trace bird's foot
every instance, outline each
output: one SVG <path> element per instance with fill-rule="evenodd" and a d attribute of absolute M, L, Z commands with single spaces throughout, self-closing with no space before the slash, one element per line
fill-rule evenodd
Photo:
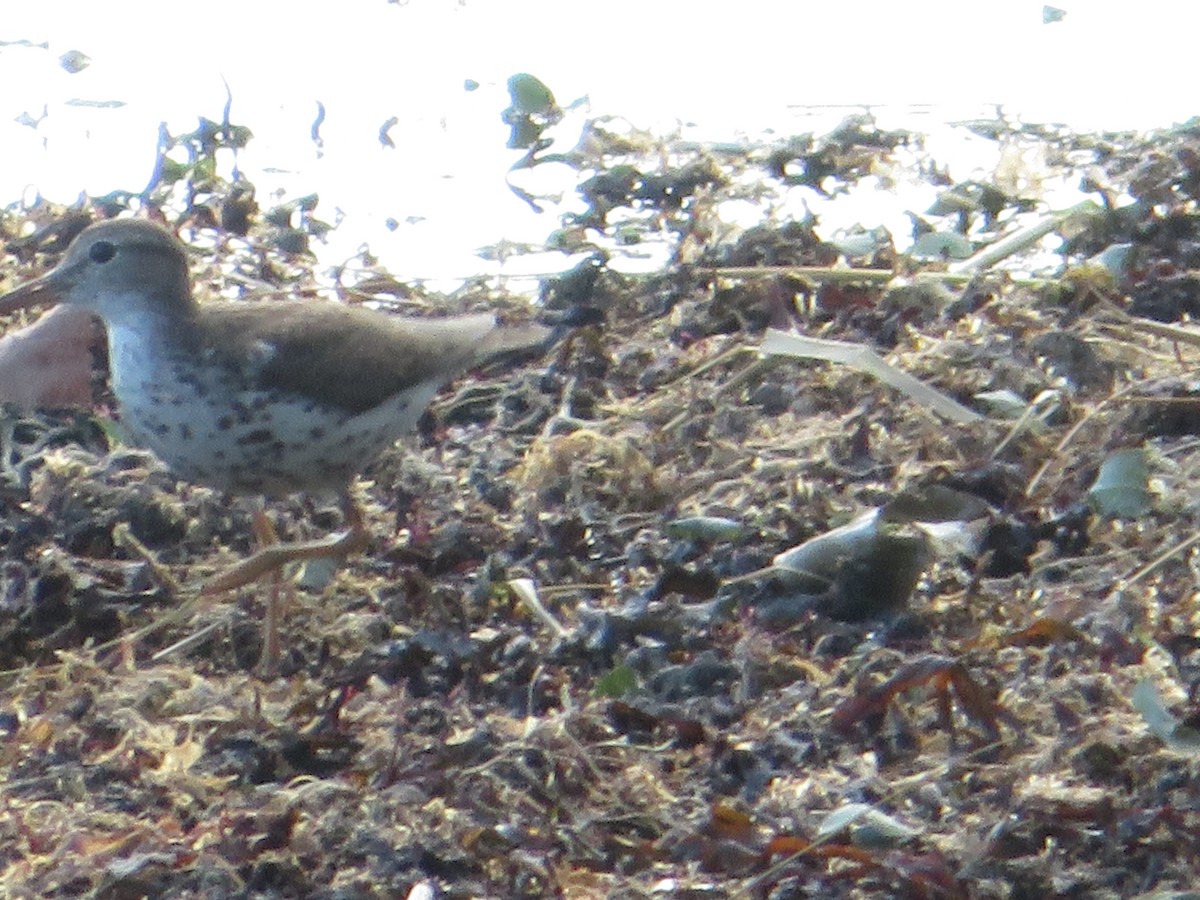
<path fill-rule="evenodd" d="M 319 559 L 342 558 L 365 550 L 369 544 L 370 534 L 365 525 L 361 511 L 355 502 L 348 497 L 343 499 L 343 509 L 348 528 L 342 533 L 325 539 L 303 542 L 281 543 L 267 515 L 261 510 L 255 515 L 255 531 L 261 547 L 254 554 L 204 582 L 200 588 L 201 595 L 212 595 L 243 587 L 266 577 L 270 577 L 270 590 L 265 618 L 261 668 L 264 674 L 271 675 L 277 670 L 280 654 L 279 624 L 282 618 L 282 600 L 279 594 L 283 584 L 282 571 L 284 566 L 296 562 Z"/>
<path fill-rule="evenodd" d="M 348 529 L 340 534 L 322 540 L 286 543 L 274 543 L 264 546 L 249 557 L 207 580 L 201 587 L 201 593 L 207 595 L 224 592 L 245 586 L 291 563 L 316 559 L 344 557 L 365 550 L 369 544 L 370 536 L 357 505 L 351 502 L 345 507 Z M 273 535 L 273 527 L 268 534 Z"/>

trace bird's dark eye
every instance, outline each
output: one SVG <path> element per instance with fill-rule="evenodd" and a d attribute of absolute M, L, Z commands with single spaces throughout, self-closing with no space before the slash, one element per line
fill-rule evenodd
<path fill-rule="evenodd" d="M 111 260 L 116 254 L 116 247 L 111 241 L 100 240 L 91 245 L 88 252 L 91 260 L 98 263 L 105 263 Z"/>

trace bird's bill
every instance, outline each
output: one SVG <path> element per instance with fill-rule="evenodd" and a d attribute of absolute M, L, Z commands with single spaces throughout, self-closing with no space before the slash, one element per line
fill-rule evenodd
<path fill-rule="evenodd" d="M 64 278 L 62 272 L 56 269 L 18 287 L 0 297 L 0 315 L 5 315 L 21 310 L 37 306 L 44 306 L 57 304 L 64 298 L 65 290 Z"/>

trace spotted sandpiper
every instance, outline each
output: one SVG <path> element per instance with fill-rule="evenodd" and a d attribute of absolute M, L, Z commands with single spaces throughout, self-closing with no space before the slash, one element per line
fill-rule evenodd
<path fill-rule="evenodd" d="M 365 549 L 368 533 L 349 486 L 358 472 L 403 434 L 413 429 L 436 392 L 453 377 L 496 356 L 530 348 L 546 340 L 549 330 L 537 325 L 503 326 L 490 313 L 438 319 L 406 318 L 335 303 L 280 301 L 198 303 L 193 296 L 184 246 L 169 230 L 141 219 L 99 221 L 79 233 L 56 268 L 0 298 L 0 314 L 43 303 L 61 302 L 92 311 L 107 331 L 112 390 L 118 402 L 122 424 L 134 441 L 153 451 L 178 477 L 230 492 L 270 496 L 337 493 L 346 519 L 346 532 L 329 540 L 271 545 L 203 584 L 208 593 L 240 587 L 295 560 L 344 555 Z"/>

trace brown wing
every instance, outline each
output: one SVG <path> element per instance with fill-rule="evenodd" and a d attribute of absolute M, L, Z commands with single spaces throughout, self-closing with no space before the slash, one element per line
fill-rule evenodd
<path fill-rule="evenodd" d="M 324 302 L 230 303 L 201 304 L 200 315 L 205 342 L 204 354 L 221 360 L 264 390 L 282 390 L 303 395 L 321 404 L 359 414 L 378 405 L 397 393 L 422 382 L 445 382 L 496 353 L 511 349 L 500 333 L 507 331 L 488 314 L 442 319 L 412 319 Z M 531 346 L 537 342 L 526 338 L 522 346 Z"/>

